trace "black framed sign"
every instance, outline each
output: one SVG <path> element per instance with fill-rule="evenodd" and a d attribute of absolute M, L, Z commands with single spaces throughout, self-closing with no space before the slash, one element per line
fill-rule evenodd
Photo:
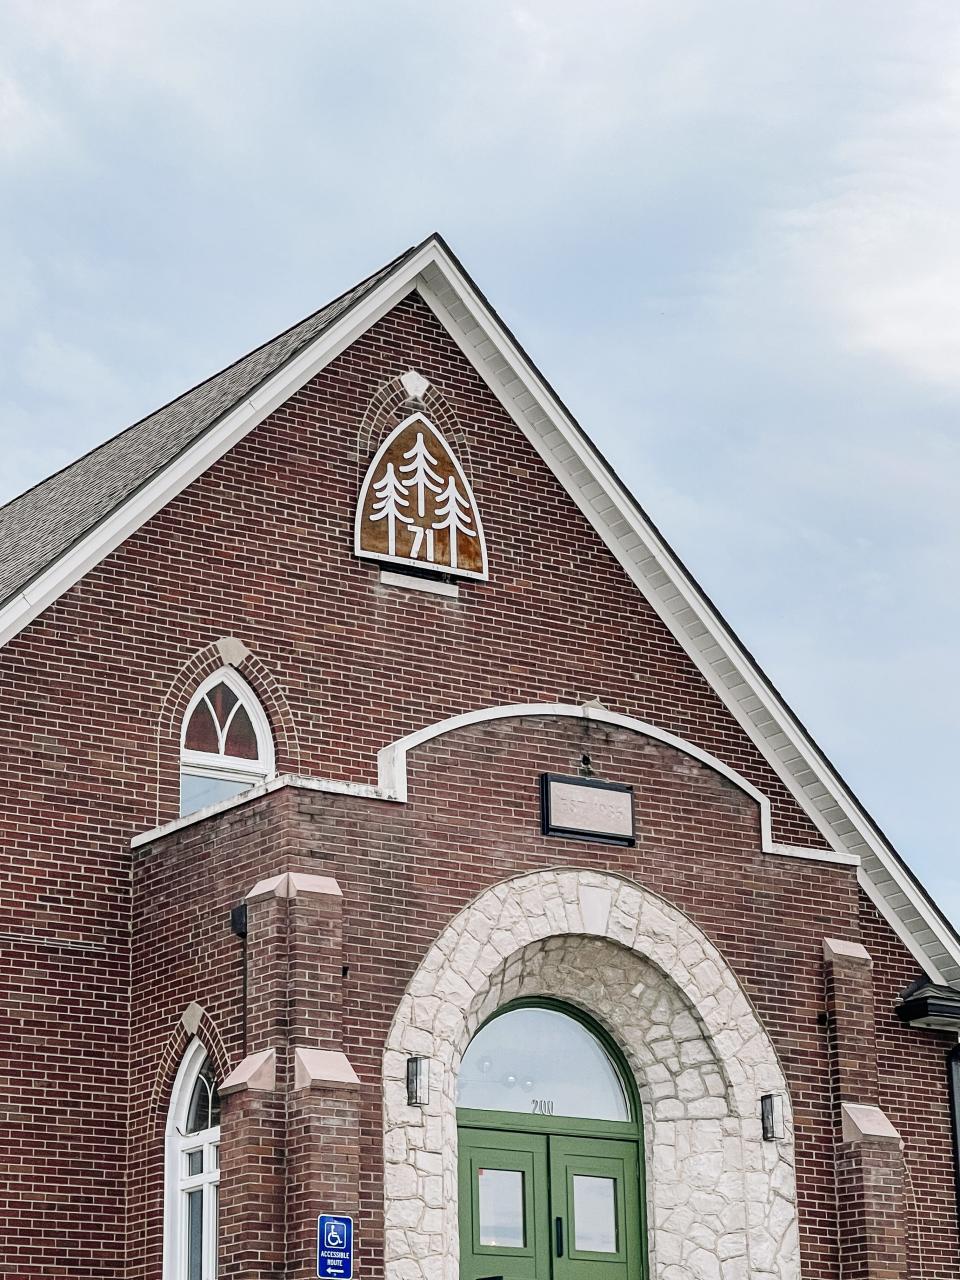
<path fill-rule="evenodd" d="M 598 841 L 631 847 L 635 845 L 633 806 L 633 788 L 628 785 L 575 776 L 567 776 L 547 773 L 540 776 L 542 832 L 546 835 L 559 836 Z"/>

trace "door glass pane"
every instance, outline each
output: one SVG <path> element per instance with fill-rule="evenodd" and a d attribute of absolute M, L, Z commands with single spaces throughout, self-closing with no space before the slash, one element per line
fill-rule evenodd
<path fill-rule="evenodd" d="M 582 1175 L 573 1175 L 574 1212 L 574 1246 L 577 1251 L 617 1253 L 616 1207 L 616 1182 L 611 1178 Z"/>
<path fill-rule="evenodd" d="M 494 1018 L 477 1033 L 464 1054 L 458 1079 L 458 1106 L 467 1108 L 622 1121 L 631 1119 L 620 1076 L 599 1040 L 580 1022 L 555 1009 L 522 1006 Z"/>
<path fill-rule="evenodd" d="M 525 1243 L 524 1218 L 524 1176 L 522 1171 L 479 1168 L 478 1181 L 479 1242 L 483 1246 L 522 1248 Z"/>
<path fill-rule="evenodd" d="M 187 1228 L 186 1233 L 187 1255 L 186 1280 L 202 1280 L 203 1191 L 199 1189 L 187 1193 Z"/>

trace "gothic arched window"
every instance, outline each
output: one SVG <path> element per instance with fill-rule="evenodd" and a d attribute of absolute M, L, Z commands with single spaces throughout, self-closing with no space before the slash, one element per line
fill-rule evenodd
<path fill-rule="evenodd" d="M 217 1231 L 219 1180 L 220 1102 L 212 1064 L 200 1040 L 194 1039 L 186 1051 L 174 1085 L 166 1129 L 166 1180 L 165 1193 L 164 1280 L 215 1280 L 217 1272 Z"/>
<path fill-rule="evenodd" d="M 225 668 L 211 675 L 196 691 L 184 716 L 181 739 L 181 817 L 239 794 L 271 776 L 274 769 L 273 741 L 268 721 L 259 703 L 246 683 L 231 669 Z"/>

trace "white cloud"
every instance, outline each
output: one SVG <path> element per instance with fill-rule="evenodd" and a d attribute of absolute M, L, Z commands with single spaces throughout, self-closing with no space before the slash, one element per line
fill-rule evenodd
<path fill-rule="evenodd" d="M 928 30 L 929 39 L 904 52 L 903 63 L 892 70 L 879 68 L 872 99 L 859 105 L 848 127 L 825 155 L 828 190 L 819 200 L 774 215 L 774 223 L 790 259 L 791 279 L 836 328 L 838 340 L 853 352 L 862 352 L 890 362 L 917 379 L 960 391 L 960 174 L 955 163 L 960 135 L 960 72 L 956 69 L 960 42 L 960 14 L 941 28 Z"/>
<path fill-rule="evenodd" d="M 48 144 L 57 137 L 59 131 L 53 117 L 42 105 L 31 96 L 22 84 L 0 66 L 0 157 L 10 160 Z"/>

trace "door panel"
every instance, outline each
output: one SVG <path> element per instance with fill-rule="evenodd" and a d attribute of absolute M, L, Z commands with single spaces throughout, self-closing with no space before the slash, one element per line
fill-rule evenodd
<path fill-rule="evenodd" d="M 548 1139 L 541 1135 L 461 1129 L 459 1173 L 461 1280 L 484 1280 L 488 1277 L 501 1277 L 505 1280 L 550 1280 L 548 1164 Z"/>
<path fill-rule="evenodd" d="M 550 1138 L 550 1183 L 553 1224 L 553 1280 L 638 1280 L 641 1275 L 640 1214 L 637 1149 L 635 1143 L 556 1136 Z"/>
<path fill-rule="evenodd" d="M 459 1174 L 461 1264 L 459 1280 L 642 1280 L 644 1269 L 642 1242 L 643 1225 L 639 1189 L 638 1144 L 634 1141 L 461 1128 Z"/>

